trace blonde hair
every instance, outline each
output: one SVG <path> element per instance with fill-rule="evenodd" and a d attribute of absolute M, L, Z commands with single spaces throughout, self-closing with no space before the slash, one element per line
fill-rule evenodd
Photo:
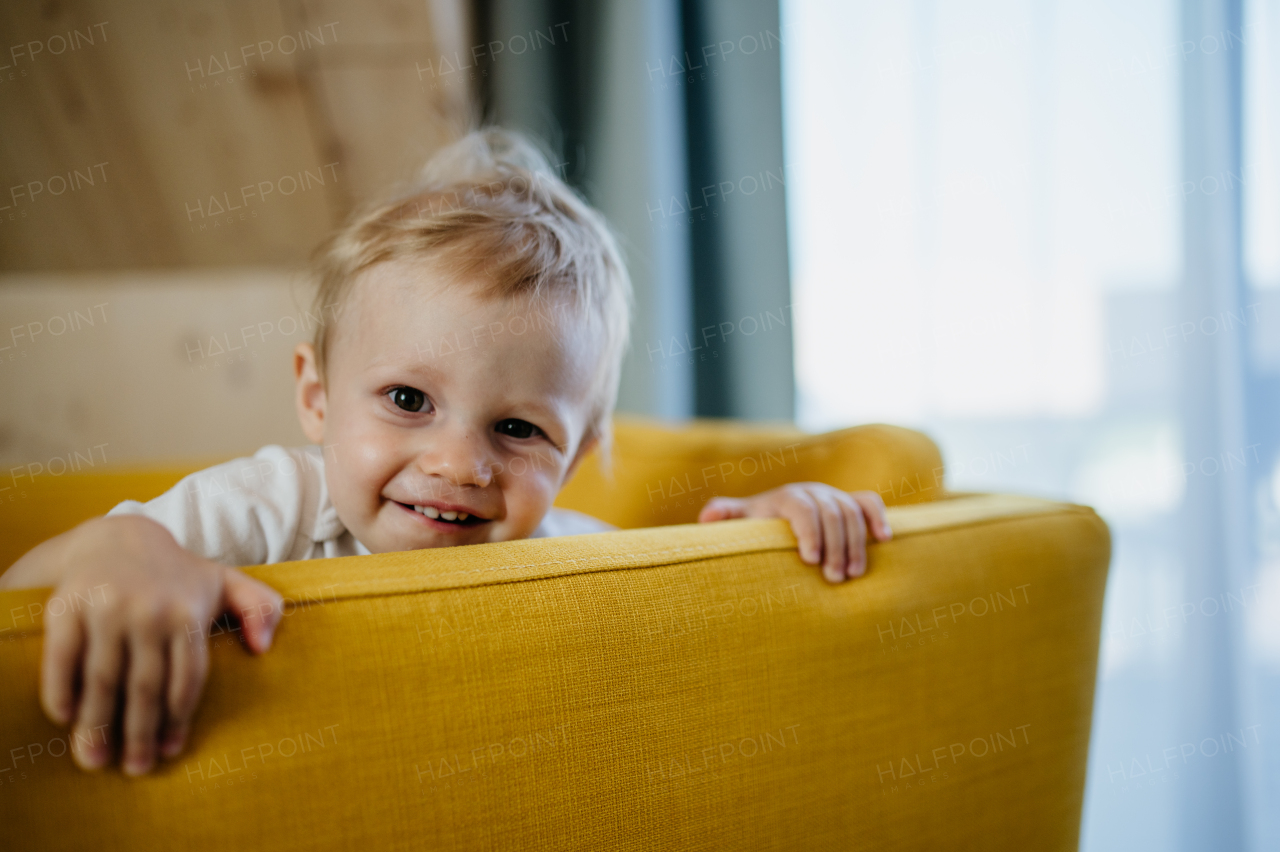
<path fill-rule="evenodd" d="M 603 345 L 591 391 L 592 406 L 584 439 L 597 438 L 607 460 L 610 440 L 609 420 L 616 401 L 622 361 L 628 341 L 631 285 L 618 245 L 605 219 L 553 173 L 546 157 L 523 135 L 493 127 L 472 132 L 431 156 L 407 195 L 360 210 L 315 250 L 312 268 L 319 283 L 314 305 L 316 312 L 342 305 L 357 274 L 375 264 L 393 259 L 430 258 L 458 280 L 481 283 L 481 296 L 534 299 L 566 295 Z M 323 381 L 331 322 L 317 326 L 314 344 L 318 368 Z"/>

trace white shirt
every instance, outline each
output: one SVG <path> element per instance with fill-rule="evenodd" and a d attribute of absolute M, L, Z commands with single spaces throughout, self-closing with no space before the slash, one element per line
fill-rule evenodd
<path fill-rule="evenodd" d="M 253 457 L 236 459 L 189 475 L 164 494 L 144 504 L 137 501 L 124 501 L 110 510 L 107 515 L 144 514 L 167 528 L 182 547 L 203 557 L 232 567 L 308 559 L 370 554 L 369 550 L 345 528 L 328 496 L 321 447 L 288 448 L 272 445 L 261 448 Z M 530 538 L 600 532 L 615 529 L 605 522 L 571 510 L 551 508 Z"/>

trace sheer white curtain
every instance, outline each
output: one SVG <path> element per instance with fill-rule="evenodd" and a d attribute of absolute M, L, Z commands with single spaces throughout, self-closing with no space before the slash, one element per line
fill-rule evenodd
<path fill-rule="evenodd" d="M 1092 504 L 1109 520 L 1116 542 L 1106 610 L 1082 844 L 1087 850 L 1280 849 L 1280 476 L 1274 473 L 1280 429 L 1280 5 L 1276 0 L 997 0 L 874 2 L 870 0 L 782 0 L 784 98 L 799 420 L 812 429 L 877 420 L 917 425 L 940 440 L 956 488 L 1038 493 Z"/>

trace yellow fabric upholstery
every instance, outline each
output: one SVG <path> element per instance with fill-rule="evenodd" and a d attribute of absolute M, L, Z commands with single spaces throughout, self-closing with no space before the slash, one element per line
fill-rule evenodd
<path fill-rule="evenodd" d="M 701 421 L 675 428 L 625 416 L 616 420 L 611 469 L 605 472 L 596 453 L 589 457 L 558 497 L 556 505 L 581 511 L 625 529 L 693 522 L 710 495 L 745 496 L 797 481 L 822 481 L 849 490 L 877 490 L 889 505 L 935 499 L 941 493 L 943 465 L 938 449 L 926 436 L 908 429 L 882 425 L 861 426 L 820 435 L 808 435 L 790 427 L 755 427 L 728 421 Z M 57 476 L 45 473 L 29 480 L 20 474 L 0 496 L 0 567 L 9 566 L 32 547 L 88 518 L 103 514 L 123 499 L 148 500 L 160 495 L 187 474 L 221 460 L 209 460 L 203 464 L 174 465 L 153 469 L 88 471 Z"/>
<path fill-rule="evenodd" d="M 860 426 L 819 435 L 808 435 L 790 427 L 760 427 L 725 421 L 700 421 L 678 428 L 663 427 L 640 420 L 620 419 L 615 423 L 615 444 L 610 471 L 603 471 L 597 454 L 586 459 L 574 479 L 562 491 L 555 504 L 582 511 L 625 529 L 693 522 L 710 496 L 747 496 L 800 480 L 825 482 L 847 490 L 878 490 L 888 505 L 934 500 L 942 490 L 943 462 L 936 446 L 926 436 L 905 428 L 883 425 Z"/>
<path fill-rule="evenodd" d="M 272 652 L 255 659 L 240 648 L 237 632 L 214 635 L 210 676 L 187 753 L 143 779 L 78 772 L 66 754 L 66 735 L 43 718 L 36 700 L 44 590 L 0 593 L 0 820 L 15 848 L 106 849 L 940 849 L 1074 850 L 1077 844 L 1109 541 L 1106 527 L 1089 508 L 988 494 L 891 507 L 894 541 L 870 547 L 868 576 L 833 588 L 799 558 L 783 521 L 739 521 L 257 567 L 249 571 L 284 593 L 287 608 Z M 577 490 L 567 498 L 616 522 L 663 514 L 646 499 Z M 831 458 L 844 486 L 876 487 L 882 458 Z M 898 448 L 896 475 L 913 475 L 937 452 Z M 746 429 L 726 426 L 725 461 L 747 453 Z M 637 469 L 625 481 L 660 481 L 671 469 Z M 881 430 L 861 447 L 891 442 L 895 430 Z M 773 446 L 779 433 L 766 431 L 752 455 Z M 685 433 L 671 447 L 709 446 Z M 927 439 L 898 432 L 911 446 Z"/>

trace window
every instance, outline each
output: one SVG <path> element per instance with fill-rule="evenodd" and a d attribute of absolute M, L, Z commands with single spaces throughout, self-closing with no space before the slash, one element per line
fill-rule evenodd
<path fill-rule="evenodd" d="M 1183 559 L 1184 495 L 1216 466 L 1244 466 L 1250 483 L 1266 482 L 1248 526 L 1259 545 L 1239 588 L 1223 586 L 1220 621 L 1245 639 L 1209 664 L 1240 672 L 1242 700 L 1233 716 L 1219 721 L 1233 732 L 1258 722 L 1240 759 L 1240 786 L 1209 805 L 1212 820 L 1235 821 L 1260 849 L 1280 846 L 1280 818 L 1263 802 L 1280 800 L 1280 753 L 1267 751 L 1267 733 L 1280 719 L 1280 552 L 1280 470 L 1271 478 L 1275 439 L 1204 451 L 1186 446 L 1179 404 L 1181 350 L 1210 335 L 1238 335 L 1252 346 L 1246 388 L 1255 414 L 1277 395 L 1264 378 L 1280 369 L 1280 231 L 1280 2 L 1248 0 L 1241 25 L 1184 38 L 1178 2 L 1163 0 L 1115 2 L 783 0 L 785 131 L 799 422 L 814 430 L 878 420 L 914 426 L 931 434 L 942 447 L 953 489 L 1033 493 L 1094 505 L 1112 525 L 1114 552 L 1106 606 L 1082 844 L 1088 850 L 1177 849 L 1189 841 L 1180 814 L 1194 784 L 1218 771 L 1208 757 L 1143 778 L 1132 761 L 1227 731 L 1203 730 L 1185 714 L 1192 621 L 1212 618 L 1190 579 L 1207 569 Z M 1241 198 L 1246 304 L 1231 316 L 1184 316 L 1178 296 L 1184 262 L 1183 207 L 1219 193 Z M 1242 166 L 1184 179 L 1182 77 L 1196 60 L 1240 50 L 1245 66 Z"/>

